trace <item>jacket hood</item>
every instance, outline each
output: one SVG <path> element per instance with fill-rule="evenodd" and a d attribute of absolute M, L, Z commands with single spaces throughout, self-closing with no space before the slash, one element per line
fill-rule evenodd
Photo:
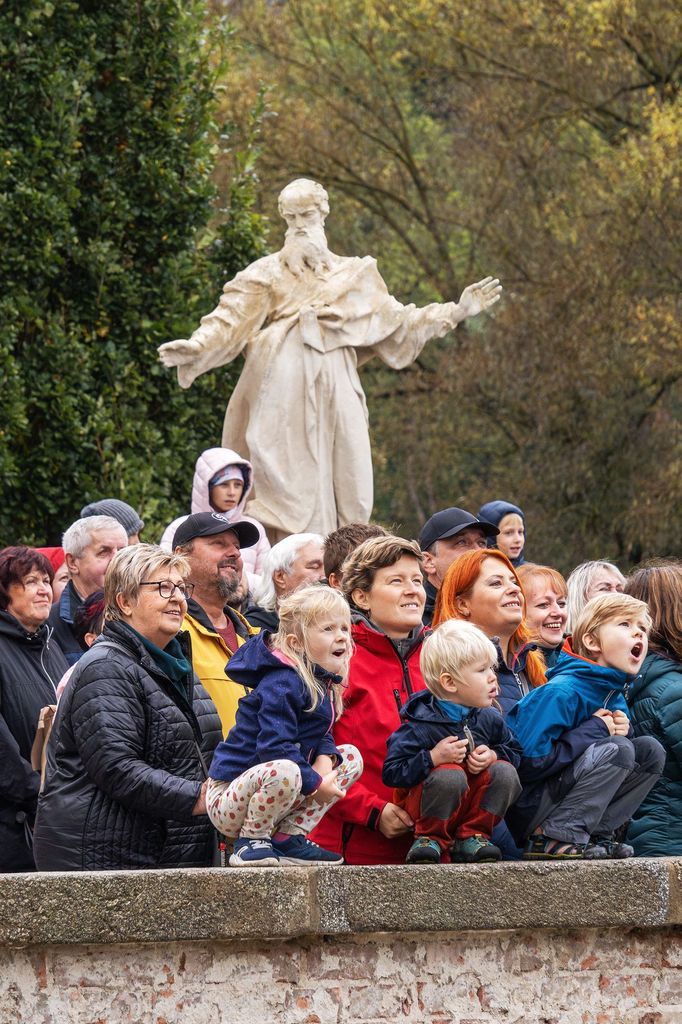
<path fill-rule="evenodd" d="M 53 629 L 45 623 L 41 626 L 33 633 L 29 633 L 16 618 L 6 611 L 0 611 L 0 636 L 16 640 L 31 645 L 38 646 L 42 646 L 50 639 Z"/>
<path fill-rule="evenodd" d="M 567 639 L 554 667 L 547 671 L 547 683 L 561 683 L 570 678 L 572 687 L 590 698 L 602 695 L 605 699 L 614 690 L 622 694 L 626 686 L 633 677 L 614 668 L 601 666 L 574 653 L 571 648 L 570 639 Z"/>
<path fill-rule="evenodd" d="M 516 514 L 520 516 L 525 525 L 525 516 L 521 508 L 509 502 L 502 500 L 495 500 L 485 504 L 478 510 L 478 518 L 485 520 L 498 527 L 505 516 L 511 514 Z M 525 544 L 518 556 L 510 560 L 514 568 L 517 568 L 525 563 L 524 553 L 525 549 Z M 487 543 L 488 547 L 497 547 L 497 539 L 493 537 L 488 539 Z"/>
<path fill-rule="evenodd" d="M 652 651 L 648 653 L 643 663 L 641 671 L 635 678 L 628 682 L 627 691 L 628 700 L 631 701 L 640 695 L 644 690 L 663 676 L 673 673 L 677 673 L 682 676 L 682 664 L 673 658 Z"/>
<path fill-rule="evenodd" d="M 506 515 L 513 514 L 519 515 L 525 524 L 525 517 L 523 511 L 517 506 L 509 502 L 502 500 L 496 500 L 484 504 L 479 510 L 477 514 L 477 518 L 485 520 L 497 526 Z"/>
<path fill-rule="evenodd" d="M 196 464 L 192 490 L 191 509 L 192 513 L 216 511 L 209 502 L 209 481 L 221 470 L 229 465 L 236 465 L 241 468 L 244 476 L 244 488 L 241 499 L 235 508 L 223 513 L 229 521 L 236 521 L 242 518 L 247 500 L 252 487 L 253 475 L 251 463 L 236 452 L 226 448 L 210 448 L 201 453 Z"/>
<path fill-rule="evenodd" d="M 286 664 L 270 650 L 268 642 L 272 634 L 264 630 L 251 638 L 234 653 L 226 667 L 226 675 L 229 668 L 229 678 L 250 689 L 254 689 L 271 672 L 280 673 L 288 669 L 297 674 L 295 667 Z M 315 664 L 314 669 L 314 676 L 324 683 L 332 683 L 341 682 L 341 677 L 326 671 Z"/>
<path fill-rule="evenodd" d="M 352 639 L 357 646 L 363 647 L 372 653 L 382 656 L 386 653 L 387 648 L 392 648 L 398 655 L 398 648 L 395 642 L 373 624 L 367 617 L 353 608 L 352 615 Z M 430 631 L 429 627 L 421 626 L 414 629 L 408 649 L 405 660 L 411 656 L 415 649 L 419 647 L 426 636 Z"/>
<path fill-rule="evenodd" d="M 428 690 L 422 690 L 412 696 L 401 709 L 401 719 L 406 720 L 421 721 L 433 723 L 454 725 L 453 721 L 438 707 L 437 698 Z M 467 720 L 473 712 L 481 709 L 465 708 L 462 723 Z"/>
<path fill-rule="evenodd" d="M 203 608 L 194 598 L 190 598 L 187 604 L 187 615 L 195 620 L 203 627 L 211 632 L 218 633 L 212 622 Z M 237 635 L 243 638 L 247 638 L 251 635 L 249 630 L 248 623 L 244 617 L 234 609 L 229 606 L 225 606 L 223 610 L 227 618 L 233 626 Z"/>

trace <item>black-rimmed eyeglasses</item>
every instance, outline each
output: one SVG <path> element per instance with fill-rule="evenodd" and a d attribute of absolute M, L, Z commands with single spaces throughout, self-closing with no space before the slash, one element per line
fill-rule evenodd
<path fill-rule="evenodd" d="M 151 581 L 139 584 L 142 586 L 154 586 L 158 588 L 159 595 L 163 599 L 169 599 L 174 596 L 176 589 L 183 600 L 189 600 L 194 590 L 194 584 L 190 583 L 176 584 L 169 580 L 163 580 L 161 581 Z"/>

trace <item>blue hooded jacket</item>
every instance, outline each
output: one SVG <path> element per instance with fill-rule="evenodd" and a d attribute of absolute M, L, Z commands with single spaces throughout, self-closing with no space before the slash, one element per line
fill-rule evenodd
<path fill-rule="evenodd" d="M 477 518 L 482 519 L 498 527 L 502 519 L 507 515 L 514 514 L 520 516 L 525 525 L 525 516 L 521 508 L 509 502 L 502 500 L 495 500 L 482 505 L 477 514 Z M 524 551 L 525 547 L 516 558 L 511 560 L 513 566 L 516 568 L 525 563 Z M 491 537 L 488 541 L 488 547 L 497 547 L 495 538 Z"/>
<path fill-rule="evenodd" d="M 547 672 L 547 685 L 534 689 L 517 704 L 507 716 L 507 721 L 523 748 L 523 757 L 518 772 L 524 788 L 521 796 L 506 815 L 507 823 L 518 843 L 525 838 L 529 822 L 533 818 L 545 785 L 549 785 L 555 799 L 559 802 L 574 785 L 572 766 L 590 745 L 608 740 L 610 734 L 604 720 L 593 715 L 601 708 L 628 713 L 623 690 L 632 677 L 615 669 L 600 666 L 572 653 L 568 641 L 555 666 Z"/>
<path fill-rule="evenodd" d="M 341 682 L 341 678 L 314 665 L 314 674 L 325 692 L 314 711 L 310 711 L 310 694 L 297 671 L 272 653 L 267 643 L 270 633 L 261 632 L 238 649 L 229 661 L 229 677 L 252 690 L 239 701 L 234 727 L 216 749 L 209 773 L 212 779 L 230 782 L 250 768 L 268 761 L 284 759 L 293 761 L 301 770 L 302 794 L 313 794 L 323 779 L 310 765 L 320 755 L 334 756 L 339 764 L 343 759 L 334 742 L 331 732 L 335 717 L 330 684 Z"/>

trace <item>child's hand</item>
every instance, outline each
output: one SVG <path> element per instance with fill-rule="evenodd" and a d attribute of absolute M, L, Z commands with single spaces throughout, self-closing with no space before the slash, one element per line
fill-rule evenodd
<path fill-rule="evenodd" d="M 467 768 L 471 774 L 477 774 L 485 770 L 498 759 L 496 752 L 485 745 L 478 745 L 473 752 L 469 754 L 466 760 Z"/>
<path fill-rule="evenodd" d="M 414 825 L 414 822 L 404 809 L 395 804 L 388 802 L 384 807 L 379 818 L 378 829 L 386 838 L 392 839 L 410 832 Z"/>
<path fill-rule="evenodd" d="M 452 763 L 459 764 L 463 762 L 466 756 L 468 741 L 465 739 L 459 739 L 453 736 L 448 736 L 440 741 L 430 750 L 430 754 L 434 767 L 444 764 Z"/>
<path fill-rule="evenodd" d="M 322 782 L 318 788 L 312 795 L 313 800 L 319 804 L 326 804 L 345 796 L 345 792 L 340 787 L 337 782 L 338 771 L 334 770 L 324 776 Z"/>
<path fill-rule="evenodd" d="M 616 731 L 614 721 L 613 713 L 607 709 L 601 708 L 594 713 L 592 717 L 598 717 L 603 721 L 607 728 L 610 735 L 614 735 Z"/>
<path fill-rule="evenodd" d="M 624 712 L 620 710 L 616 710 L 613 714 L 614 735 L 627 736 L 630 729 L 630 720 Z"/>
<path fill-rule="evenodd" d="M 318 755 L 311 766 L 320 776 L 324 777 L 330 773 L 334 768 L 335 762 L 329 755 Z"/>

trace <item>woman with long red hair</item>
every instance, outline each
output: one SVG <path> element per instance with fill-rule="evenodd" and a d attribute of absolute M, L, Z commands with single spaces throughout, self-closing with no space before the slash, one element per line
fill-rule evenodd
<path fill-rule="evenodd" d="M 433 622 L 434 628 L 447 619 L 458 619 L 470 622 L 479 627 L 498 647 L 498 663 L 499 703 L 505 715 L 530 689 L 545 683 L 545 668 L 542 656 L 529 641 L 531 634 L 524 622 L 525 600 L 517 573 L 508 558 L 499 551 L 489 549 L 473 551 L 457 559 L 448 569 L 438 595 Z"/>

